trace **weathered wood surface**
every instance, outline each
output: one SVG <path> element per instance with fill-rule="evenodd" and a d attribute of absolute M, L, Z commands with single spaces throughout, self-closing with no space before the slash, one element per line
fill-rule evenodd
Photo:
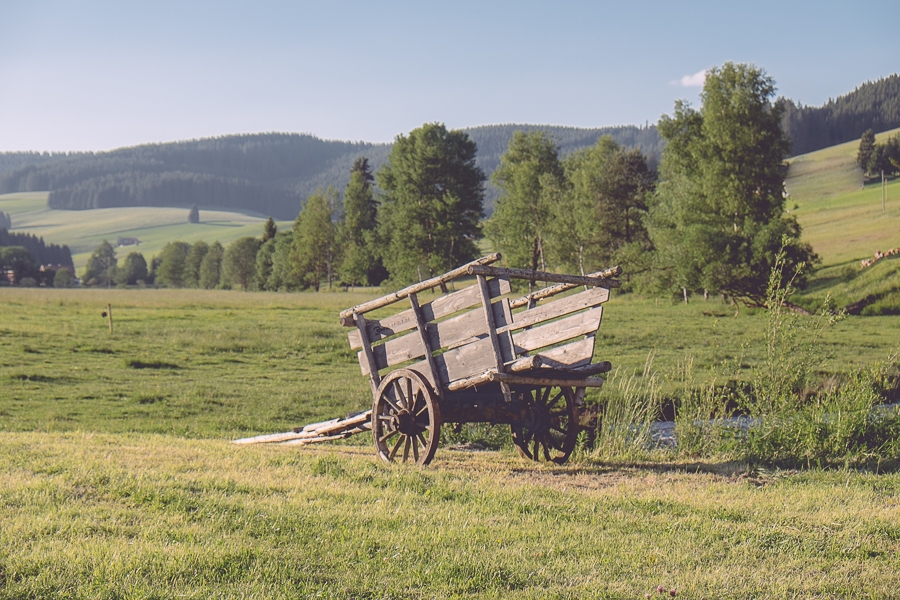
<path fill-rule="evenodd" d="M 363 314 L 394 303 L 407 297 L 411 294 L 420 292 L 437 287 L 442 284 L 467 274 L 470 267 L 487 265 L 499 261 L 503 256 L 499 253 L 494 253 L 466 264 L 444 274 L 416 284 L 411 285 L 396 292 L 342 311 L 339 315 L 341 324 L 347 326 L 356 326 L 353 317 L 354 313 Z"/>
<path fill-rule="evenodd" d="M 542 363 L 545 368 L 550 368 L 563 370 L 581 367 L 590 363 L 593 357 L 595 343 L 593 335 L 588 335 L 583 339 L 577 340 L 567 344 L 541 351 L 537 356 L 542 357 Z"/>
<path fill-rule="evenodd" d="M 469 275 L 477 275 L 513 278 L 546 282 L 571 284 L 575 286 L 583 285 L 597 287 L 620 287 L 620 282 L 606 278 L 560 274 L 525 269 L 494 267 L 474 264 L 466 267 Z"/>
<path fill-rule="evenodd" d="M 480 303 L 480 291 L 476 284 L 463 289 L 437 298 L 420 306 L 422 317 L 426 322 L 431 322 L 475 306 Z M 366 331 L 370 342 L 374 343 L 397 334 L 416 329 L 416 318 L 411 308 L 380 320 L 366 320 Z M 488 281 L 488 288 L 493 299 L 511 292 L 511 288 L 508 280 L 494 278 Z M 348 335 L 351 349 L 359 349 L 363 347 L 359 331 L 350 331 Z"/>
<path fill-rule="evenodd" d="M 532 355 L 514 361 L 505 365 L 506 372 L 524 372 L 536 370 L 541 368 L 543 364 L 543 358 L 539 355 Z M 447 386 L 449 391 L 456 391 L 464 389 L 490 381 L 490 373 L 496 373 L 497 369 L 491 369 L 480 374 L 452 382 Z"/>
<path fill-rule="evenodd" d="M 452 350 L 460 346 L 488 337 L 488 330 L 482 309 L 475 309 L 437 323 L 428 323 L 425 328 L 430 347 L 435 350 L 439 349 Z M 375 364 L 379 370 L 411 360 L 425 357 L 425 347 L 417 330 L 407 334 L 387 341 L 371 348 Z M 492 303 L 495 320 L 499 325 L 506 326 L 512 317 L 505 300 Z M 365 375 L 370 372 L 364 348 L 358 355 L 361 371 Z"/>
<path fill-rule="evenodd" d="M 599 327 L 602 315 L 602 305 L 589 310 L 534 328 L 514 333 L 513 338 L 517 355 L 540 348 L 552 345 L 583 335 L 595 333 Z"/>
<path fill-rule="evenodd" d="M 523 297 L 509 301 L 512 309 L 529 306 L 539 301 L 578 287 L 578 284 L 560 284 L 560 285 L 539 289 Z M 589 274 L 588 277 L 606 279 L 620 275 L 623 271 L 619 265 L 608 269 Z M 620 287 L 617 285 L 612 285 L 608 287 Z"/>
<path fill-rule="evenodd" d="M 559 299 L 547 304 L 513 314 L 513 325 L 505 329 L 518 329 L 534 325 L 604 303 L 609 299 L 609 289 L 597 287 L 565 298 Z M 506 330 L 502 327 L 499 331 Z"/>
<path fill-rule="evenodd" d="M 337 439 L 370 429 L 371 410 L 350 415 L 345 418 L 337 418 L 307 425 L 289 432 L 264 435 L 235 440 L 231 443 L 240 445 L 266 443 L 286 443 L 290 444 L 311 443 L 315 441 L 323 441 L 323 438 L 332 439 Z"/>
<path fill-rule="evenodd" d="M 573 378 L 537 377 L 525 375 L 502 373 L 493 373 L 491 379 L 492 382 L 500 382 L 507 383 L 511 385 L 550 386 L 567 387 L 593 387 L 598 388 L 604 386 L 604 380 L 600 378 L 584 377 L 586 378 Z"/>

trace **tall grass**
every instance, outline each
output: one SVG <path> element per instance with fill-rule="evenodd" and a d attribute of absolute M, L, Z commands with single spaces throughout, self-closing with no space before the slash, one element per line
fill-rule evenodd
<path fill-rule="evenodd" d="M 593 454 L 594 458 L 645 458 L 651 446 L 652 434 L 652 423 L 658 419 L 661 403 L 661 397 L 659 375 L 653 368 L 653 352 L 647 356 L 642 372 L 627 372 L 623 369 L 617 369 L 609 379 L 605 391 L 606 400 L 603 406 L 602 416 L 597 425 L 596 438 Z"/>

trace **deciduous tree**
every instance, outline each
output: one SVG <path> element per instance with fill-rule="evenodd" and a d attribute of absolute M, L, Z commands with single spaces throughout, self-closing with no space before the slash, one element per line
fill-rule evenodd
<path fill-rule="evenodd" d="M 221 278 L 221 268 L 224 252 L 223 246 L 216 240 L 211 246 L 201 262 L 199 273 L 199 287 L 203 289 L 212 289 L 219 286 Z"/>
<path fill-rule="evenodd" d="M 784 162 L 790 143 L 780 128 L 781 108 L 770 101 L 775 93 L 774 81 L 761 70 L 751 65 L 727 63 L 708 71 L 701 98 L 703 107 L 697 112 L 684 102 L 676 102 L 674 116 L 664 116 L 657 127 L 667 142 L 661 165 L 661 177 L 650 221 L 650 233 L 657 249 L 659 281 L 671 289 L 720 291 L 754 304 L 763 303 L 769 273 L 785 236 L 797 240 L 801 229 L 793 217 L 784 215 L 783 183 L 786 170 Z M 809 245 L 796 242 L 788 245 L 784 273 L 789 280 L 797 273 L 799 265 L 817 259 Z M 801 275 L 794 283 L 803 283 Z"/>
<path fill-rule="evenodd" d="M 309 197 L 294 224 L 292 257 L 297 272 L 305 283 L 319 291 L 322 280 L 326 279 L 330 288 L 333 280 L 334 268 L 338 254 L 335 219 L 339 210 L 339 201 L 337 193 L 330 187 L 326 190 L 320 189 Z"/>
<path fill-rule="evenodd" d="M 486 232 L 497 250 L 502 253 L 506 264 L 512 267 L 547 270 L 547 253 L 546 243 L 555 201 L 559 201 L 563 187 L 564 171 L 559 159 L 557 144 L 543 131 L 523 132 L 518 130 L 511 139 L 507 150 L 501 157 L 499 166 L 492 175 L 492 181 L 501 191 L 500 197 L 496 200 L 494 212 L 486 227 Z"/>
<path fill-rule="evenodd" d="M 108 286 L 112 281 L 115 276 L 115 271 L 117 264 L 115 250 L 107 240 L 103 240 L 93 252 L 88 260 L 83 278 L 86 285 L 95 285 Z"/>
<path fill-rule="evenodd" d="M 258 238 L 244 237 L 233 241 L 225 250 L 222 261 L 221 282 L 221 287 L 239 287 L 246 291 L 251 287 L 256 270 L 256 257 L 260 244 Z"/>

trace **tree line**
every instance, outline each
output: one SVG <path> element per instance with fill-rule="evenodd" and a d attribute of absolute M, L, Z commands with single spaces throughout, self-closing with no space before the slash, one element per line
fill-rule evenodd
<path fill-rule="evenodd" d="M 782 126 L 792 144 L 792 155 L 799 155 L 857 139 L 869 128 L 877 133 L 900 127 L 900 75 L 894 74 L 873 82 L 866 82 L 852 92 L 829 101 L 820 107 L 803 106 L 785 98 L 779 101 L 783 111 Z"/>
<path fill-rule="evenodd" d="M 39 285 L 50 286 L 58 285 L 64 287 L 69 285 L 73 278 L 70 269 L 74 271 L 70 250 L 67 245 L 46 244 L 43 239 L 30 234 L 18 233 L 9 233 L 5 227 L 0 226 L 0 270 L 9 272 L 12 278 L 4 277 L 0 282 L 31 286 Z"/>
<path fill-rule="evenodd" d="M 900 172 L 900 133 L 890 137 L 882 144 L 876 144 L 874 131 L 868 128 L 861 137 L 857 157 L 857 163 L 867 177 L 874 177 L 880 175 L 890 176 Z"/>
<path fill-rule="evenodd" d="M 623 147 L 606 135 L 590 147 L 564 155 L 555 139 L 542 130 L 515 132 L 490 179 L 500 192 L 493 215 L 485 222 L 483 206 L 487 177 L 476 161 L 477 145 L 465 131 L 448 131 L 441 123 L 428 124 L 396 138 L 386 162 L 375 173 L 365 156 L 355 160 L 342 195 L 331 187 L 311 193 L 289 231 L 278 231 L 270 218 L 260 238 L 242 238 L 228 245 L 172 242 L 148 265 L 138 253 L 129 254 L 121 268 L 116 264 L 113 249 L 105 242 L 90 259 L 85 279 L 88 284 L 152 282 L 164 286 L 289 291 L 341 284 L 399 286 L 441 273 L 478 256 L 480 239 L 486 235 L 510 267 L 588 273 L 615 263 L 626 264 L 629 277 L 625 288 L 685 297 L 694 292 L 719 292 L 751 304 L 763 304 L 770 272 L 778 262 L 785 278 L 800 286 L 817 257 L 800 239 L 801 229 L 794 217 L 784 213 L 784 182 L 790 143 L 782 128 L 783 106 L 774 100 L 774 80 L 754 66 L 729 63 L 709 70 L 698 110 L 678 101 L 673 115 L 664 115 L 657 127 L 666 144 L 657 173 L 641 150 Z"/>

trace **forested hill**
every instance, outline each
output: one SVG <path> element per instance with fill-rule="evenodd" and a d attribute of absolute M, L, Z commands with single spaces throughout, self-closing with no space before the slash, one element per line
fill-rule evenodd
<path fill-rule="evenodd" d="M 84 209 L 130 206 L 186 206 L 217 207 L 249 211 L 282 219 L 293 219 L 299 211 L 302 201 L 318 187 L 333 185 L 340 190 L 347 184 L 353 160 L 364 155 L 376 170 L 387 159 L 392 145 L 355 142 L 326 141 L 307 134 L 266 133 L 253 135 L 238 135 L 182 142 L 136 146 L 107 152 L 54 155 L 30 153 L 0 154 L 0 193 L 50 190 L 49 206 L 58 209 Z M 494 171 L 515 130 L 544 129 L 558 140 L 563 154 L 592 145 L 603 135 L 608 134 L 625 146 L 639 146 L 655 160 L 661 151 L 655 127 L 639 128 L 632 126 L 594 129 L 525 125 L 500 125 L 466 129 L 479 147 L 478 163 L 488 176 Z M 486 208 L 489 213 L 497 190 L 488 187 Z"/>
<path fill-rule="evenodd" d="M 853 140 L 858 140 L 869 127 L 877 133 L 900 127 L 900 75 L 894 74 L 873 82 L 866 82 L 850 93 L 829 101 L 821 107 L 812 107 L 796 104 L 790 100 L 784 100 L 786 110 L 782 122 L 792 141 L 794 155 L 803 154 Z"/>
<path fill-rule="evenodd" d="M 358 155 L 387 154 L 387 145 L 320 140 L 312 135 L 290 134 L 257 134 L 229 136 L 182 142 L 136 146 L 102 153 L 84 153 L 30 165 L 0 174 L 0 193 L 23 191 L 50 191 L 49 204 L 51 208 L 82 209 L 124 206 L 166 206 L 194 204 L 252 211 L 282 219 L 293 219 L 299 211 L 301 200 L 318 186 L 335 182 Z"/>

